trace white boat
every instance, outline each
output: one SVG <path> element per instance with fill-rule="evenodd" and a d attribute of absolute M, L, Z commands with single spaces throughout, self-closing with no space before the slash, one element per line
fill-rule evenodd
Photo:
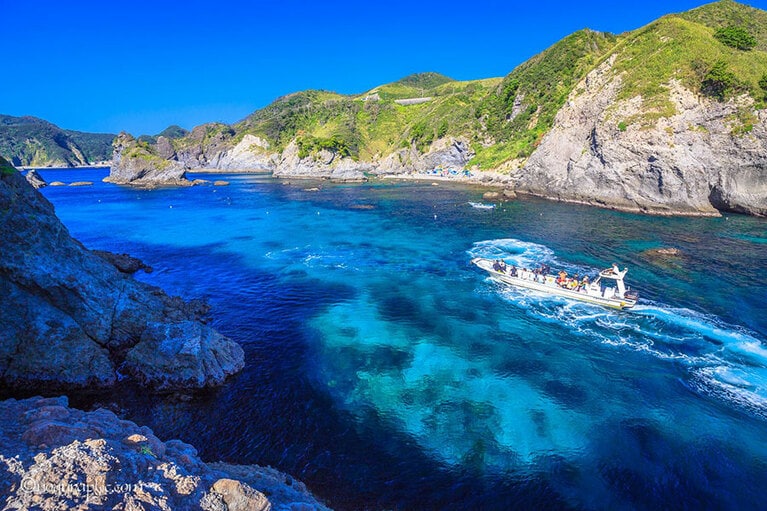
<path fill-rule="evenodd" d="M 499 260 L 494 260 L 478 257 L 470 261 L 480 268 L 488 272 L 493 279 L 512 285 L 572 299 L 622 310 L 631 308 L 637 303 L 638 297 L 637 293 L 626 288 L 624 281 L 624 277 L 628 270 L 619 271 L 616 265 L 611 268 L 600 271 L 599 275 L 593 282 L 579 283 L 549 273 L 547 267 L 541 267 L 545 270 L 534 271 L 510 266 Z"/>
<path fill-rule="evenodd" d="M 489 204 L 474 202 L 469 202 L 469 205 L 474 208 L 481 209 L 493 209 L 497 206 L 494 204 Z"/>

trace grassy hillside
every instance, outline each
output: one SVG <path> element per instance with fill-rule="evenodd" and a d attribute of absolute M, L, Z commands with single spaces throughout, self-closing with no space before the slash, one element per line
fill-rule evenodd
<path fill-rule="evenodd" d="M 743 93 L 751 94 L 760 108 L 767 100 L 767 13 L 729 0 L 723 0 L 680 14 L 669 14 L 646 26 L 617 36 L 585 29 L 572 34 L 517 67 L 506 77 L 460 82 L 436 73 L 415 74 L 357 95 L 343 95 L 317 89 L 286 95 L 234 125 L 206 124 L 172 141 L 177 150 L 196 145 L 221 147 L 235 144 L 249 133 L 268 140 L 273 150 L 281 150 L 295 140 L 302 156 L 324 148 L 367 162 L 409 146 L 425 152 L 432 141 L 447 136 L 468 138 L 477 156 L 470 162 L 483 169 L 502 168 L 509 162 L 523 163 L 552 127 L 556 115 L 582 79 L 610 57 L 614 58 L 613 74 L 621 80 L 620 98 L 642 97 L 642 111 L 630 119 L 615 119 L 623 127 L 633 123 L 645 125 L 661 117 L 675 114 L 669 86 L 674 80 L 696 93 L 722 101 Z M 747 131 L 753 112 L 742 112 L 743 129 Z"/>
<path fill-rule="evenodd" d="M 475 105 L 497 88 L 501 79 L 493 79 L 459 82 L 435 73 L 426 73 L 410 76 L 396 82 L 378 87 L 360 95 L 342 95 L 325 91 L 309 90 L 285 96 L 233 126 L 235 142 L 248 133 L 266 138 L 276 149 L 282 149 L 295 138 L 299 145 L 308 149 L 329 148 L 348 154 L 356 159 L 369 160 L 378 155 L 386 155 L 398 149 L 413 144 L 423 151 L 436 138 L 449 135 L 455 136 L 464 135 L 469 136 L 476 131 Z M 420 99 L 424 102 L 413 104 L 401 104 L 396 102 Z"/>
<path fill-rule="evenodd" d="M 723 0 L 682 14 L 665 16 L 647 26 L 623 35 L 613 51 L 617 54 L 616 70 L 621 73 L 623 86 L 619 96 L 623 98 L 642 96 L 644 113 L 635 119 L 624 120 L 625 123 L 638 122 L 644 124 L 662 116 L 669 116 L 675 114 L 667 85 L 672 80 L 677 80 L 688 89 L 723 100 L 737 93 L 748 93 L 760 103 L 766 93 L 758 83 L 767 73 L 767 53 L 759 48 L 767 48 L 767 13 L 729 0 Z M 742 27 L 756 39 L 756 45 L 753 49 L 745 50 L 729 46 L 716 38 L 717 30 L 725 27 Z M 707 86 L 712 72 L 716 68 L 728 84 L 720 91 Z"/>
<path fill-rule="evenodd" d="M 115 136 L 111 134 L 97 134 L 66 130 L 46 121 L 33 117 L 16 117 L 0 115 L 0 153 L 16 166 L 71 166 L 88 164 L 111 159 L 111 143 Z"/>

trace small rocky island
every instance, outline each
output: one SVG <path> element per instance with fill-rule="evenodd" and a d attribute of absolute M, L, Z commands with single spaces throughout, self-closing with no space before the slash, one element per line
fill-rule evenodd
<path fill-rule="evenodd" d="M 147 391 L 190 391 L 224 384 L 227 378 L 242 370 L 245 362 L 242 347 L 207 325 L 208 306 L 201 302 L 188 302 L 133 279 L 131 273 L 146 266 L 129 256 L 90 251 L 72 237 L 56 216 L 52 205 L 12 166 L 0 156 L 0 342 L 0 389 L 6 395 L 50 394 L 109 388 L 127 383 Z M 123 420 L 104 408 L 86 412 L 70 408 L 66 397 L 0 401 L 0 490 L 8 509 L 176 509 L 229 510 L 326 509 L 299 482 L 270 468 L 202 463 L 193 447 L 176 440 L 161 442 L 149 429 Z"/>

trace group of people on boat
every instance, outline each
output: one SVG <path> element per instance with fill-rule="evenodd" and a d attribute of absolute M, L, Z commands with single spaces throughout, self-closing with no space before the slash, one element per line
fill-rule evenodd
<path fill-rule="evenodd" d="M 546 264 L 542 264 L 535 269 L 519 268 L 513 265 L 507 265 L 505 261 L 498 259 L 493 262 L 493 270 L 515 277 L 525 280 L 529 280 L 548 285 L 555 286 L 574 291 L 579 291 L 587 289 L 591 281 L 587 275 L 581 279 L 577 273 L 572 278 L 563 270 L 556 276 L 549 274 L 550 270 L 550 266 Z"/>

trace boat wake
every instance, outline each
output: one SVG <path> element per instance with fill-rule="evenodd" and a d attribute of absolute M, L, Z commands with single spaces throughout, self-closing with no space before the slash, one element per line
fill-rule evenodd
<path fill-rule="evenodd" d="M 685 366 L 690 377 L 684 382 L 688 387 L 701 394 L 717 397 L 767 419 L 767 340 L 742 327 L 725 323 L 717 317 L 687 309 L 647 301 L 634 307 L 630 313 L 623 313 L 511 286 L 506 286 L 489 278 L 485 281 L 493 286 L 492 290 L 529 316 L 540 321 L 555 322 L 567 328 L 576 335 L 607 345 L 630 349 Z M 500 259 L 517 266 L 533 267 L 543 262 L 570 272 L 594 273 L 596 269 L 563 263 L 545 246 L 513 239 L 477 242 L 468 253 L 473 257 Z"/>

